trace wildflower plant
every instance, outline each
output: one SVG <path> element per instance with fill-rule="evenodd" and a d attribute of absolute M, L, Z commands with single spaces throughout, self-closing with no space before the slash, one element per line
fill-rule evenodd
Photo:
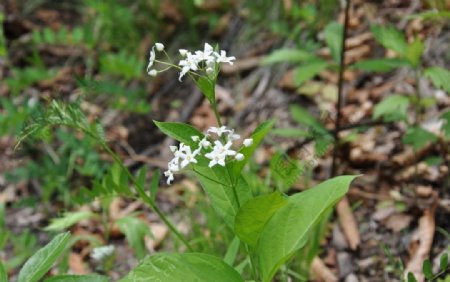
<path fill-rule="evenodd" d="M 145 174 L 141 173 L 136 177 L 124 166 L 120 159 L 109 147 L 99 124 L 90 124 L 80 111 L 70 106 L 63 106 L 54 102 L 49 112 L 26 127 L 20 140 L 32 134 L 34 135 L 55 125 L 64 125 L 80 130 L 90 137 L 98 140 L 101 148 L 111 155 L 116 163 L 111 181 L 107 181 L 120 195 L 141 198 L 160 218 L 168 227 L 172 234 L 184 244 L 187 253 L 161 253 L 146 257 L 120 281 L 242 281 L 250 279 L 254 281 L 271 281 L 281 267 L 305 245 L 313 229 L 347 191 L 351 182 L 356 176 L 342 176 L 333 178 L 305 191 L 288 196 L 283 193 L 281 187 L 274 187 L 271 193 L 255 195 L 246 181 L 244 167 L 274 125 L 274 120 L 265 121 L 257 127 L 250 136 L 241 136 L 234 130 L 222 124 L 215 95 L 215 87 L 221 63 L 233 64 L 235 57 L 227 56 L 226 51 L 215 48 L 206 43 L 202 50 L 190 51 L 183 49 L 179 50 L 180 59 L 176 65 L 160 42 L 151 47 L 147 71 L 151 77 L 170 69 L 179 70 L 179 81 L 187 78 L 192 79 L 210 104 L 215 115 L 217 124 L 202 132 L 186 123 L 154 121 L 157 127 L 164 133 L 178 141 L 179 145 L 169 147 L 174 156 L 168 163 L 164 176 L 167 184 L 171 184 L 178 174 L 189 171 L 197 178 L 210 201 L 211 205 L 227 226 L 236 235 L 224 259 L 203 253 L 195 253 L 195 243 L 185 238 L 157 206 L 155 196 L 159 179 L 157 174 L 152 181 L 149 195 L 144 188 Z M 110 185 L 97 189 L 111 194 Z M 61 247 L 58 243 L 58 249 L 48 253 L 57 254 Z M 54 243 L 50 242 L 46 249 L 53 248 Z M 127 186 L 130 181 L 135 190 Z"/>

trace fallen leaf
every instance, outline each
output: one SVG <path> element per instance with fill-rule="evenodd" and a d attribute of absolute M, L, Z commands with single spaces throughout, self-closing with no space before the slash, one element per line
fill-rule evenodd
<path fill-rule="evenodd" d="M 348 201 L 347 197 L 343 196 L 345 197 L 337 204 L 336 209 L 338 216 L 339 222 L 341 226 L 342 230 L 346 237 L 349 243 L 350 249 L 355 250 L 357 249 L 360 243 L 360 235 L 357 223 L 355 219 Z"/>
<path fill-rule="evenodd" d="M 311 272 L 320 280 L 327 282 L 334 282 L 338 281 L 338 279 L 334 273 L 327 267 L 319 257 L 315 257 L 312 262 L 311 267 Z"/>

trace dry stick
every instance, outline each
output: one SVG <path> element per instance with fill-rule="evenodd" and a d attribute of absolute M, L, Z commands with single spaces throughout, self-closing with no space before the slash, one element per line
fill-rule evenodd
<path fill-rule="evenodd" d="M 337 163 L 339 144 L 339 133 L 341 129 L 340 123 L 341 117 L 341 110 L 343 95 L 343 89 L 345 65 L 345 43 L 347 35 L 349 16 L 349 12 L 351 4 L 351 0 L 347 0 L 346 2 L 344 23 L 342 40 L 341 45 L 340 63 L 339 72 L 338 90 L 337 115 L 335 122 L 335 132 L 334 130 L 335 145 L 333 151 L 333 155 L 331 173 L 331 177 L 335 177 L 337 170 Z M 360 242 L 360 236 L 357 224 L 346 196 L 337 204 L 336 209 L 340 224 L 352 250 L 355 250 L 358 246 Z"/>

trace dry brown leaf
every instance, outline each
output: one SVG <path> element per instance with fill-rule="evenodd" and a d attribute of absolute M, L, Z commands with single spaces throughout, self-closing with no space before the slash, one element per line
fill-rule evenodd
<path fill-rule="evenodd" d="M 145 239 L 145 244 L 147 248 L 150 252 L 154 252 L 155 250 L 161 243 L 168 234 L 169 231 L 166 225 L 161 223 L 151 223 L 150 226 L 151 231 L 153 235 L 153 238 L 149 237 L 150 236 L 145 236 L 144 241 Z"/>
<path fill-rule="evenodd" d="M 360 243 L 360 235 L 357 223 L 355 219 L 348 201 L 347 197 L 344 196 L 337 205 L 336 209 L 338 216 L 339 222 L 341 226 L 342 230 L 346 237 L 349 243 L 350 249 L 355 250 L 357 249 Z"/>
<path fill-rule="evenodd" d="M 319 257 L 315 257 L 312 262 L 311 266 L 311 270 L 315 277 L 316 277 L 320 280 L 318 281 L 332 282 L 336 282 L 339 280 L 338 279 L 334 273 L 327 267 Z"/>
<path fill-rule="evenodd" d="M 69 259 L 68 261 L 70 272 L 70 273 L 78 275 L 88 274 L 89 272 L 86 265 L 83 261 L 83 259 L 81 255 L 80 254 L 71 252 L 69 255 Z"/>
<path fill-rule="evenodd" d="M 388 217 L 386 221 L 383 223 L 387 228 L 391 230 L 395 233 L 397 233 L 404 229 L 404 228 L 408 227 L 412 220 L 412 216 L 401 213 L 395 213 Z"/>
<path fill-rule="evenodd" d="M 435 229 L 435 213 L 438 201 L 437 193 L 433 193 L 434 203 L 429 207 L 425 209 L 423 214 L 419 221 L 418 231 L 417 236 L 417 240 L 413 241 L 412 244 L 417 244 L 417 248 L 413 248 L 413 252 L 411 254 L 411 258 L 407 265 L 405 273 L 412 272 L 415 276 L 418 282 L 421 282 L 425 280 L 422 271 L 422 265 L 424 260 L 428 258 L 432 246 Z"/>

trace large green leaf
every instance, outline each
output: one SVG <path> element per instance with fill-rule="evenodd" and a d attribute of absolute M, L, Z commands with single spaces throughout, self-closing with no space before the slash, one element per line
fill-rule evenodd
<path fill-rule="evenodd" d="M 56 260 L 61 254 L 64 250 L 68 243 L 70 238 L 70 233 L 66 232 L 58 235 L 53 238 L 48 244 L 36 252 L 24 265 L 19 273 L 18 282 L 32 282 L 37 281 L 43 277 L 48 271 Z"/>
<path fill-rule="evenodd" d="M 253 142 L 251 146 L 247 147 L 243 146 L 238 153 L 244 154 L 244 159 L 241 161 L 234 162 L 231 168 L 231 175 L 232 179 L 237 179 L 241 173 L 243 168 L 250 158 L 263 139 L 269 132 L 272 128 L 275 122 L 276 121 L 270 120 L 259 125 L 253 132 L 251 136 Z"/>
<path fill-rule="evenodd" d="M 392 26 L 387 26 L 375 25 L 371 27 L 372 33 L 377 41 L 386 48 L 394 51 L 401 55 L 405 54 L 407 46 L 407 43 L 404 34 Z"/>
<path fill-rule="evenodd" d="M 304 82 L 312 78 L 318 74 L 328 66 L 328 63 L 324 61 L 320 60 L 315 60 L 302 65 L 294 69 L 293 78 L 295 86 L 299 86 Z"/>
<path fill-rule="evenodd" d="M 94 275 L 60 275 L 51 277 L 43 281 L 46 282 L 108 282 L 109 278 L 105 276 L 93 274 Z"/>
<path fill-rule="evenodd" d="M 283 48 L 285 49 L 280 49 L 273 52 L 267 56 L 262 60 L 262 64 L 265 65 L 284 62 L 293 63 L 308 61 L 316 58 L 315 55 L 310 52 L 309 52 L 302 50 L 297 49 Z"/>
<path fill-rule="evenodd" d="M 213 207 L 219 215 L 223 218 L 225 222 L 230 228 L 234 228 L 235 217 L 239 209 L 239 207 L 252 198 L 252 195 L 249 187 L 245 180 L 240 176 L 232 183 L 229 173 L 229 168 L 218 166 L 212 168 L 197 166 L 195 169 L 197 176 L 202 186 L 209 198 Z M 234 185 L 235 193 L 233 190 L 233 184 Z"/>
<path fill-rule="evenodd" d="M 348 190 L 350 183 L 357 176 L 339 176 L 326 181 L 320 184 L 315 187 L 289 197 L 288 203 L 276 211 L 263 230 L 256 245 L 255 252 L 258 259 L 258 265 L 263 282 L 270 281 L 278 269 L 283 264 L 299 249 L 305 244 L 308 233 L 322 217 L 328 209 L 332 207 Z"/>
<path fill-rule="evenodd" d="M 409 104 L 409 98 L 405 96 L 401 95 L 391 95 L 384 99 L 374 107 L 373 118 L 376 119 L 383 118 L 383 120 L 388 122 L 391 121 L 407 120 L 407 112 Z"/>
<path fill-rule="evenodd" d="M 325 27 L 324 32 L 324 34 L 325 40 L 330 50 L 332 57 L 336 63 L 340 64 L 340 56 L 342 49 L 342 45 L 343 27 L 342 25 L 336 22 L 331 22 Z"/>
<path fill-rule="evenodd" d="M 68 212 L 64 213 L 62 217 L 54 219 L 52 219 L 50 225 L 49 225 L 43 230 L 50 231 L 62 231 L 83 220 L 88 219 L 96 215 L 89 211 L 79 211 L 77 212 Z"/>
<path fill-rule="evenodd" d="M 154 121 L 155 124 L 162 132 L 171 137 L 190 146 L 197 146 L 196 142 L 192 141 L 192 136 L 198 136 L 202 139 L 204 135 L 199 131 L 193 127 L 187 124 L 175 122 L 162 122 Z"/>
<path fill-rule="evenodd" d="M 185 282 L 227 282 L 244 281 L 239 274 L 230 266 L 217 257 L 205 254 L 196 253 L 172 254 L 160 253 L 145 259 L 125 277 L 119 282 L 142 282 L 153 281 L 176 282 L 182 281 Z"/>
<path fill-rule="evenodd" d="M 255 246 L 262 230 L 268 221 L 277 210 L 287 204 L 288 199 L 278 192 L 275 192 L 270 194 L 257 197 L 250 200 L 239 209 L 235 222 L 235 234 L 244 242 L 253 247 Z"/>
<path fill-rule="evenodd" d="M 427 77 L 431 79 L 435 87 L 438 88 L 442 89 L 448 93 L 446 94 L 450 94 L 450 71 L 446 69 L 439 67 L 432 67 L 425 69 L 424 74 Z"/>
<path fill-rule="evenodd" d="M 372 59 L 362 60 L 352 65 L 353 68 L 356 68 L 364 71 L 371 72 L 388 72 L 396 68 L 407 66 L 409 65 L 407 61 L 403 59 L 393 58 L 384 58 L 382 59 Z"/>

